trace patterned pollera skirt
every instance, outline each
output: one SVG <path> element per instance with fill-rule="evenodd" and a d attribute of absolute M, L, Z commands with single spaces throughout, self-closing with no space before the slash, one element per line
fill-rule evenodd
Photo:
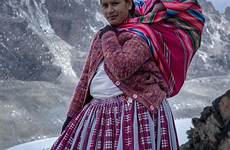
<path fill-rule="evenodd" d="M 174 121 L 170 107 L 167 101 L 165 100 L 161 103 L 160 109 L 155 111 L 154 114 L 151 114 L 146 107 L 137 101 L 133 101 L 132 103 L 128 103 L 124 96 L 121 95 L 119 96 L 102 100 L 94 98 L 91 102 L 86 105 L 79 114 L 74 117 L 67 127 L 53 145 L 52 150 L 177 150 L 179 149 L 177 136 L 175 128 Z"/>

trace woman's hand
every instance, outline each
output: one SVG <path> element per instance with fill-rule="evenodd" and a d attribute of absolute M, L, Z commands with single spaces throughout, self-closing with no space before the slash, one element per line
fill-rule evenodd
<path fill-rule="evenodd" d="M 105 70 L 109 70 L 111 74 L 121 81 L 126 79 L 128 78 L 138 70 L 144 62 L 148 60 L 152 56 L 150 52 L 148 44 L 139 37 L 132 34 L 134 33 L 124 32 L 120 33 L 118 36 L 111 32 L 107 33 L 109 34 L 104 35 L 103 39 L 107 38 L 106 39 L 101 41 L 102 45 L 102 49 L 104 58 L 104 64 Z"/>

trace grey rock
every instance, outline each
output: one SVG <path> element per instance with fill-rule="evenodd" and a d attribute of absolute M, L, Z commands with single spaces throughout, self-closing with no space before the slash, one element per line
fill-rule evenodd
<path fill-rule="evenodd" d="M 48 11 L 48 16 L 52 27 L 55 31 L 56 34 L 69 43 L 74 46 L 80 49 L 80 48 L 84 48 L 89 47 L 89 43 L 90 41 L 89 36 L 92 36 L 93 32 L 90 28 L 91 25 L 96 26 L 100 26 L 104 25 L 101 22 L 97 21 L 95 16 L 99 6 L 98 5 L 97 1 L 89 0 L 87 0 L 81 3 L 82 2 L 77 2 L 74 0 L 61 1 L 59 0 L 49 0 L 45 2 L 46 7 Z"/>
<path fill-rule="evenodd" d="M 230 7 L 229 6 L 225 8 L 225 10 L 224 15 L 226 19 L 230 21 Z"/>
<path fill-rule="evenodd" d="M 52 54 L 39 36 L 35 34 L 32 30 L 28 28 L 28 23 L 23 20 L 19 20 L 18 18 L 13 18 L 3 17 L 0 21 L 1 28 L 0 29 L 0 79 L 3 80 L 10 79 L 14 79 L 26 81 L 35 80 L 39 81 L 44 81 L 55 80 L 60 74 L 60 67 L 53 65 L 52 64 L 53 55 Z M 49 73 L 50 76 L 39 76 L 44 73 L 44 71 Z M 47 70 L 47 66 L 50 68 Z"/>
<path fill-rule="evenodd" d="M 220 15 L 220 14 L 215 8 L 212 3 L 212 2 L 205 0 L 199 0 L 199 2 L 202 7 L 205 11 L 206 12 L 211 14 Z"/>
<path fill-rule="evenodd" d="M 181 146 L 181 150 L 202 150 L 206 149 L 215 150 L 228 150 L 230 145 L 230 135 L 229 137 L 230 129 L 230 90 L 228 90 L 225 94 L 219 97 L 213 101 L 212 106 L 205 107 L 202 113 L 200 118 L 193 118 L 192 121 L 194 128 L 193 128 L 187 132 L 189 141 L 185 144 Z"/>
<path fill-rule="evenodd" d="M 72 57 L 71 63 L 75 72 L 79 77 L 82 70 L 86 55 L 89 50 L 91 41 L 93 37 L 95 32 L 94 30 L 99 30 L 104 24 L 103 22 L 96 19 L 96 13 L 97 15 L 99 9 L 99 5 L 98 1 L 92 0 L 87 0 L 80 2 L 79 0 L 78 2 L 74 0 L 63 1 L 57 0 L 48 0 L 44 3 L 48 11 L 48 15 L 50 23 L 52 27 L 56 34 L 71 45 L 77 48 L 73 51 L 71 51 Z M 85 55 L 81 58 L 76 59 L 76 57 L 80 51 L 82 53 Z"/>

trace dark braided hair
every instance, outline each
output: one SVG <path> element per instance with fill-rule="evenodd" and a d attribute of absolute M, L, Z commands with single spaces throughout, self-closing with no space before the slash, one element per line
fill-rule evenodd
<path fill-rule="evenodd" d="M 132 7 L 130 11 L 129 9 L 129 15 L 132 17 L 136 16 L 135 15 L 135 7 L 134 0 L 131 0 L 132 2 Z M 127 3 L 129 0 L 125 0 Z"/>

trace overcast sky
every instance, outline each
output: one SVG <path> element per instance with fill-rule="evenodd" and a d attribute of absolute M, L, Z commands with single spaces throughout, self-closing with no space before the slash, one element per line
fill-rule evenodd
<path fill-rule="evenodd" d="M 222 13 L 226 7 L 229 6 L 230 6 L 230 0 L 209 0 L 207 1 L 211 1 L 216 9 L 220 10 Z"/>

